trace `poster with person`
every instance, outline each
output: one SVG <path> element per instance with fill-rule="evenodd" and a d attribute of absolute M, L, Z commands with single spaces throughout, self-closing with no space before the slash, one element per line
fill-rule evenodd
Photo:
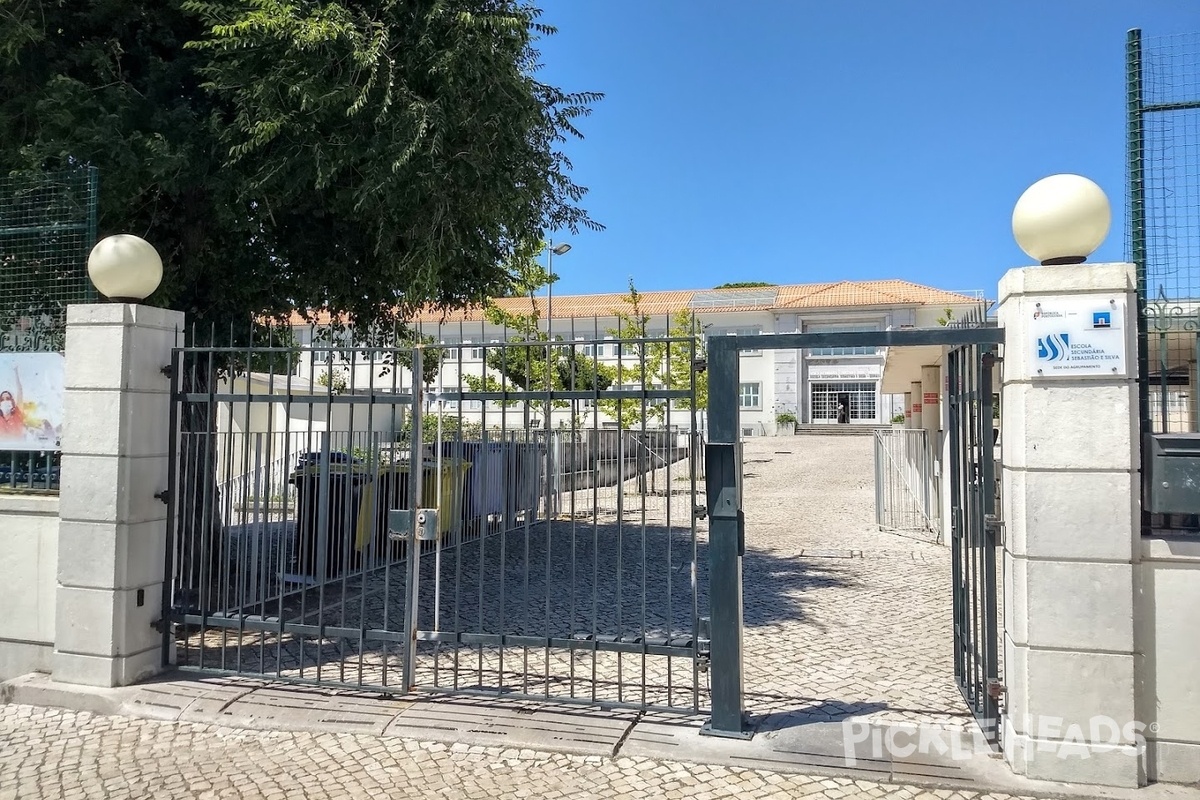
<path fill-rule="evenodd" d="M 24 353 L 2 352 L 0 356 L 0 450 L 41 451 L 58 450 L 60 446 L 64 411 L 64 356 L 59 353 Z"/>

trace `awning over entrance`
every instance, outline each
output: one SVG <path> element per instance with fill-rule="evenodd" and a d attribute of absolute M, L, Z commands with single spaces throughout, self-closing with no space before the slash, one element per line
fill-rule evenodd
<path fill-rule="evenodd" d="M 901 394 L 909 391 L 912 383 L 921 381 L 921 366 L 940 366 L 943 362 L 947 348 L 940 345 L 920 345 L 903 347 L 890 347 L 886 349 L 880 388 L 882 394 Z"/>

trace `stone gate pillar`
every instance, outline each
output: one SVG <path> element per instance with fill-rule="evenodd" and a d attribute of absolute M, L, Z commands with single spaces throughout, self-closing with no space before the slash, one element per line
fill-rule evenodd
<path fill-rule="evenodd" d="M 1135 267 L 1131 264 L 1080 264 L 1013 269 L 1000 282 L 999 324 L 1007 330 L 1002 367 L 1004 568 L 1004 755 L 1016 771 L 1032 778 L 1133 787 L 1145 781 L 1135 706 L 1134 563 L 1138 557 L 1139 517 Z"/>
<path fill-rule="evenodd" d="M 155 495 L 167 488 L 170 394 L 170 379 L 163 371 L 185 323 L 182 313 L 145 306 L 116 303 L 69 306 L 67 318 L 65 383 L 55 648 L 51 664 L 56 681 L 102 686 L 127 685 L 159 671 L 162 663 L 161 636 L 151 625 L 160 618 L 165 556 L 166 505 Z"/>

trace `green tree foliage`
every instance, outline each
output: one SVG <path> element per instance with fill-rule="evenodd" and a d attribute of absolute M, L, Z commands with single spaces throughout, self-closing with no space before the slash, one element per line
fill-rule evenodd
<path fill-rule="evenodd" d="M 613 310 L 619 325 L 607 331 L 616 339 L 622 355 L 614 369 L 616 383 L 625 386 L 658 387 L 663 389 L 690 391 L 693 386 L 694 359 L 702 358 L 703 351 L 702 340 L 697 334 L 694 316 L 688 309 L 681 309 L 671 316 L 665 336 L 650 329 L 651 317 L 642 310 L 642 296 L 631 278 L 628 293 L 623 299 L 624 308 Z M 606 399 L 599 402 L 600 408 L 624 429 L 638 428 L 646 421 L 666 422 L 668 406 L 665 401 L 643 403 L 641 399 Z M 695 373 L 696 408 L 707 408 L 707 385 L 705 373 Z M 691 400 L 675 401 L 675 408 L 691 409 Z"/>
<path fill-rule="evenodd" d="M 546 247 L 541 244 L 536 247 L 521 247 L 504 263 L 515 291 L 529 300 L 530 312 L 510 312 L 489 299 L 484 309 L 484 317 L 490 324 L 505 329 L 508 346 L 487 348 L 485 360 L 487 370 L 480 376 L 465 374 L 461 377 L 472 391 L 479 392 L 558 390 L 585 391 L 608 389 L 613 379 L 613 373 L 569 344 L 555 344 L 564 341 L 557 335 L 552 342 L 547 331 L 541 329 L 542 310 L 539 292 L 557 280 L 558 276 L 548 272 L 539 260 Z M 567 400 L 553 400 L 552 406 L 559 409 L 571 407 Z"/>
<path fill-rule="evenodd" d="M 546 229 L 598 227 L 578 205 L 586 190 L 573 182 L 561 146 L 600 94 L 568 93 L 537 80 L 538 39 L 555 32 L 539 21 L 539 10 L 520 0 L 451 0 L 399 3 L 394 0 L 163 0 L 0 0 L 0 173 L 91 163 L 101 174 L 100 233 L 133 232 L 154 243 L 165 260 L 164 283 L 151 302 L 187 311 L 195 322 L 215 322 L 217 331 L 257 316 L 281 319 L 293 310 L 326 309 L 345 316 L 359 331 L 388 330 L 415 306 L 456 307 L 508 292 L 511 280 L 503 265 L 521 242 L 540 242 Z"/>
<path fill-rule="evenodd" d="M 766 282 L 749 281 L 747 282 L 737 282 L 727 283 L 714 287 L 714 289 L 758 288 L 771 287 L 776 286 L 777 284 Z"/>
<path fill-rule="evenodd" d="M 546 230 L 599 228 L 579 205 L 586 190 L 572 181 L 562 145 L 601 95 L 566 92 L 538 80 L 538 39 L 555 33 L 524 0 L 0 0 L 0 174 L 43 171 L 81 164 L 97 166 L 100 176 L 99 234 L 133 233 L 148 239 L 164 258 L 164 280 L 149 302 L 187 312 L 200 339 L 254 336 L 252 320 L 286 320 L 295 309 L 310 316 L 325 310 L 371 344 L 385 343 L 416 307 L 454 308 L 506 293 L 512 280 L 504 265 L 520 243 L 541 241 Z M 202 527 L 217 499 L 189 492 L 181 531 L 182 573 L 201 574 Z M 212 441 L 194 435 L 183 453 L 192 475 L 215 474 Z M 213 434 L 214 417 L 197 405 L 179 421 L 187 431 Z"/>
<path fill-rule="evenodd" d="M 421 350 L 422 384 L 427 387 L 431 386 L 436 380 L 442 364 L 446 357 L 446 349 L 438 346 L 436 337 L 409 332 L 405 334 L 399 343 L 403 349 L 395 351 L 395 361 L 404 368 L 411 371 L 414 363 L 414 356 L 413 349 L 419 346 Z"/>

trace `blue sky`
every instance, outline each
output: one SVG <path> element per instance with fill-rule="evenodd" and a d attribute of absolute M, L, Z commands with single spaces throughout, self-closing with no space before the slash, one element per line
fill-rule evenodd
<path fill-rule="evenodd" d="M 607 96 L 581 124 L 587 140 L 569 145 L 576 180 L 591 189 L 583 204 L 607 230 L 555 236 L 572 242 L 571 254 L 555 260 L 556 293 L 623 291 L 630 275 L 641 289 L 704 288 L 735 279 L 793 283 L 847 279 L 902 278 L 950 289 L 984 289 L 990 298 L 1003 271 L 1029 262 L 1011 238 L 1011 206 L 1028 185 L 1049 173 L 1076 172 L 1094 179 L 1109 195 L 1115 215 L 1109 239 L 1091 260 L 1122 260 L 1124 252 L 1124 48 L 1127 29 L 1140 26 L 1145 37 L 1200 31 L 1200 7 L 1195 0 L 823 0 L 543 0 L 544 19 L 560 33 L 542 42 L 543 79 L 567 90 L 599 90 Z"/>

